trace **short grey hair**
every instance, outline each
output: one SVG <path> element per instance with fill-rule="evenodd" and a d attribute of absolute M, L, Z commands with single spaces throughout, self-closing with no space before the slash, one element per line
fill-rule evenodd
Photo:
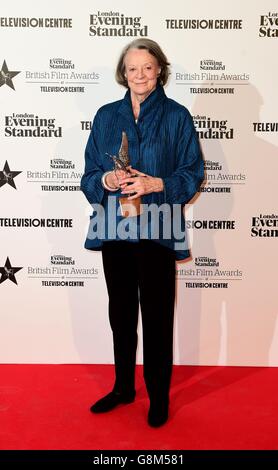
<path fill-rule="evenodd" d="M 141 38 L 133 41 L 128 44 L 123 50 L 119 58 L 115 73 L 116 81 L 121 85 L 128 88 L 128 84 L 127 80 L 125 76 L 125 67 L 124 60 L 127 53 L 130 49 L 144 49 L 146 50 L 157 59 L 158 64 L 161 69 L 159 76 L 159 82 L 163 87 L 167 83 L 170 73 L 170 64 L 160 46 L 154 41 L 150 39 L 145 38 Z"/>

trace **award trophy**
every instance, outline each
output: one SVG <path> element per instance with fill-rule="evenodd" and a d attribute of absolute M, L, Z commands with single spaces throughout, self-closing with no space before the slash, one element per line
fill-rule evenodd
<path fill-rule="evenodd" d="M 126 176 L 135 177 L 137 175 L 132 175 L 128 169 L 129 164 L 130 166 L 130 161 L 128 153 L 128 141 L 126 133 L 123 130 L 122 135 L 122 140 L 120 148 L 118 153 L 118 157 L 113 155 L 114 156 L 109 155 L 113 159 L 115 167 L 114 168 L 115 174 L 119 170 L 125 171 Z M 128 197 L 136 193 L 131 193 L 124 196 L 119 197 L 119 201 L 121 210 L 121 215 L 124 217 L 137 216 L 141 214 L 142 212 L 141 198 L 140 196 L 132 200 L 128 200 Z"/>

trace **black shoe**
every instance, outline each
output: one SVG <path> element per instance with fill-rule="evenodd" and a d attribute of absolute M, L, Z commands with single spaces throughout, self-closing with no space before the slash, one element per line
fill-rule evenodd
<path fill-rule="evenodd" d="M 148 424 L 153 427 L 159 427 L 166 423 L 168 419 L 168 409 L 169 405 L 168 402 L 161 402 L 157 401 L 159 402 L 153 403 L 151 404 L 149 409 L 148 416 Z"/>
<path fill-rule="evenodd" d="M 102 413 L 107 412 L 113 409 L 117 406 L 121 404 L 126 404 L 131 403 L 134 401 L 135 397 L 135 392 L 133 392 L 129 394 L 123 394 L 112 391 L 108 394 L 96 402 L 95 404 L 91 406 L 90 411 L 94 413 Z"/>

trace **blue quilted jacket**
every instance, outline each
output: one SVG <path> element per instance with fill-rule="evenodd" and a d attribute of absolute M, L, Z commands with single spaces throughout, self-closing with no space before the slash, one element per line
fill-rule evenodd
<path fill-rule="evenodd" d="M 81 189 L 93 208 L 85 248 L 99 251 L 107 240 L 125 239 L 131 242 L 136 242 L 141 238 L 152 239 L 175 251 L 177 261 L 190 257 L 187 240 L 183 210 L 185 204 L 189 202 L 198 190 L 204 178 L 204 166 L 197 136 L 191 115 L 185 107 L 166 96 L 163 87 L 158 85 L 140 106 L 140 113 L 136 124 L 133 114 L 129 89 L 123 99 L 103 106 L 97 111 L 85 151 L 85 170 L 81 180 Z M 162 178 L 164 183 L 164 191 L 141 196 L 145 208 L 141 216 L 122 218 L 119 209 L 119 201 L 120 191 L 110 192 L 102 187 L 101 178 L 104 172 L 113 169 L 114 163 L 106 154 L 117 155 L 121 144 L 123 130 L 127 134 L 130 160 L 132 167 L 149 175 Z M 147 208 L 161 208 L 158 217 L 153 217 Z"/>

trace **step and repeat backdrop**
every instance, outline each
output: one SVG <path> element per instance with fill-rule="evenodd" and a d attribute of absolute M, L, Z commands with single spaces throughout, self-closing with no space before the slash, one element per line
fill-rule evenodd
<path fill-rule="evenodd" d="M 126 90 L 115 83 L 115 66 L 122 48 L 134 38 L 149 37 L 160 44 L 171 64 L 171 79 L 165 90 L 167 95 L 190 109 L 200 139 L 206 166 L 206 181 L 192 204 L 188 204 L 185 210 L 192 254 L 190 261 L 177 263 L 177 293 L 175 331 L 175 364 L 278 366 L 277 273 L 278 198 L 277 193 L 278 155 L 278 101 L 277 86 L 278 64 L 278 5 L 276 0 L 223 2 L 219 0 L 174 0 L 170 2 L 139 2 L 103 0 L 74 2 L 51 0 L 43 2 L 13 0 L 2 4 L 0 14 L 0 342 L 0 362 L 8 363 L 113 363 L 112 340 L 107 315 L 107 295 L 100 253 L 85 250 L 84 245 L 91 209 L 80 189 L 80 180 L 84 167 L 84 151 L 94 115 L 101 105 L 122 98 Z M 141 342 L 137 361 L 142 362 Z M 152 266 L 154 278 L 157 266 Z"/>

